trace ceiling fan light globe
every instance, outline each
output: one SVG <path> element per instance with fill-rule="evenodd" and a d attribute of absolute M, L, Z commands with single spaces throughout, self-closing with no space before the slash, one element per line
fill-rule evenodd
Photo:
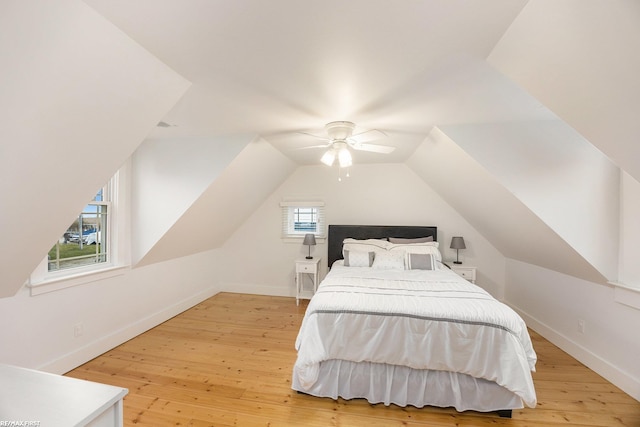
<path fill-rule="evenodd" d="M 338 158 L 340 166 L 341 167 L 348 167 L 352 165 L 352 157 L 348 149 L 347 148 L 343 148 L 339 151 L 338 156 Z"/>
<path fill-rule="evenodd" d="M 328 166 L 332 166 L 335 160 L 336 154 L 334 150 L 327 150 L 329 151 L 325 152 L 321 159 L 322 163 Z"/>

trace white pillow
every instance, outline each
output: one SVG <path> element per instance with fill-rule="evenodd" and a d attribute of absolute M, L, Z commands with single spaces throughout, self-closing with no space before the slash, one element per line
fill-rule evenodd
<path fill-rule="evenodd" d="M 406 253 L 428 254 L 432 254 L 435 258 L 436 261 L 441 261 L 442 257 L 438 249 L 439 242 L 425 242 L 421 243 L 410 243 L 390 244 L 388 251 L 400 251 Z"/>
<path fill-rule="evenodd" d="M 376 253 L 372 267 L 375 269 L 394 269 L 405 270 L 405 260 L 404 262 L 405 255 L 403 251 L 388 251 L 384 252 L 380 252 Z"/>
<path fill-rule="evenodd" d="M 433 236 L 426 236 L 428 237 L 412 238 L 401 238 L 389 237 L 388 239 L 390 243 L 398 244 L 402 243 L 406 244 L 419 243 L 428 242 L 432 242 L 434 241 Z"/>
<path fill-rule="evenodd" d="M 374 252 L 372 251 L 366 252 L 362 251 L 348 250 L 344 250 L 344 266 L 349 267 L 371 267 L 374 261 Z"/>
<path fill-rule="evenodd" d="M 347 238 L 343 240 L 343 259 L 345 250 L 354 251 L 370 252 L 371 251 L 376 253 L 381 252 L 386 252 L 387 248 L 391 245 L 388 241 L 384 240 L 376 239 L 371 239 L 359 240 L 351 238 Z"/>

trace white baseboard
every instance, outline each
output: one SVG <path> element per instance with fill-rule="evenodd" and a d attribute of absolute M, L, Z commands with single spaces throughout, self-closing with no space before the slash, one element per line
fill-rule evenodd
<path fill-rule="evenodd" d="M 295 290 L 279 286 L 270 286 L 239 283 L 221 283 L 218 287 L 221 292 L 225 292 L 247 294 L 252 294 L 274 296 L 291 297 L 295 297 Z"/>
<path fill-rule="evenodd" d="M 44 364 L 35 369 L 57 374 L 63 374 L 119 345 L 144 332 L 177 315 L 220 292 L 217 287 L 208 289 L 165 308 L 121 329 L 90 343 L 54 360 Z"/>
<path fill-rule="evenodd" d="M 555 330 L 539 320 L 522 311 L 517 307 L 510 305 L 525 321 L 528 326 L 549 341 L 560 348 L 592 370 L 603 377 L 638 401 L 640 401 L 640 380 L 621 370 L 609 362 Z"/>

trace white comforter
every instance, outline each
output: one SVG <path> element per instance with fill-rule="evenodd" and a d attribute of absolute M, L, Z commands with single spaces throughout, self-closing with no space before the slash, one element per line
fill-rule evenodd
<path fill-rule="evenodd" d="M 535 369 L 536 357 L 524 322 L 513 310 L 496 300 L 481 288 L 468 282 L 449 270 L 382 270 L 334 265 L 308 306 L 296 343 L 298 357 L 294 368 L 303 388 L 308 389 L 317 381 L 320 362 L 333 359 L 401 365 L 417 369 L 428 369 L 458 372 L 493 381 L 518 395 L 527 406 L 536 407 L 536 397 L 531 374 Z"/>

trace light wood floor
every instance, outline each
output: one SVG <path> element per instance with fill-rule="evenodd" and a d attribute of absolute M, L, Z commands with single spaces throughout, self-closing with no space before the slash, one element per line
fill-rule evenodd
<path fill-rule="evenodd" d="M 534 378 L 539 404 L 535 409 L 513 410 L 513 419 L 500 419 L 496 415 L 471 412 L 459 413 L 452 409 L 400 407 L 368 404 L 365 400 L 337 401 L 298 394 L 290 389 L 291 372 L 296 356 L 294 343 L 306 306 L 303 301 L 298 308 L 292 298 L 221 293 L 70 372 L 68 376 L 125 387 L 130 390 L 124 401 L 125 426 L 401 426 L 595 426 L 640 426 L 640 404 L 534 332 L 532 337 L 539 360 Z"/>

